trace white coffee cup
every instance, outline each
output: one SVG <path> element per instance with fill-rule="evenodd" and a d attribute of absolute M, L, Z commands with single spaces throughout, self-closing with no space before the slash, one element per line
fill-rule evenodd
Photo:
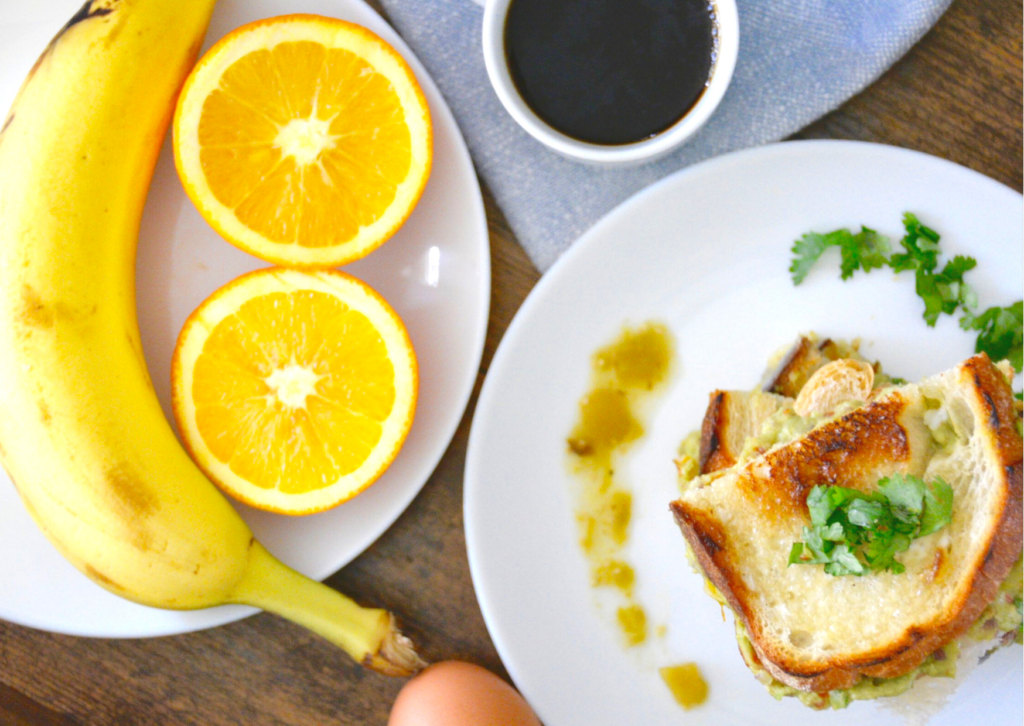
<path fill-rule="evenodd" d="M 530 108 L 519 93 L 508 67 L 505 49 L 505 20 L 512 0 L 486 0 L 483 19 L 482 40 L 484 59 L 490 82 L 504 107 L 517 123 L 536 139 L 551 149 L 568 158 L 601 166 L 634 164 L 651 160 L 670 152 L 692 136 L 710 117 L 726 92 L 734 71 L 739 45 L 739 24 L 735 0 L 709 0 L 715 9 L 716 29 L 718 36 L 716 55 L 707 87 L 694 106 L 670 127 L 650 138 L 633 143 L 617 145 L 601 145 L 572 138 L 549 125 Z"/>

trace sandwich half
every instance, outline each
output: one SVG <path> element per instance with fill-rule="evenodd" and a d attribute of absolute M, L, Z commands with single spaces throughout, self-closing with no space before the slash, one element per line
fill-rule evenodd
<path fill-rule="evenodd" d="M 952 675 L 961 638 L 970 635 L 1006 643 L 1021 639 L 1022 451 L 1019 408 L 1009 384 L 1012 369 L 996 366 L 983 353 L 917 384 L 896 385 L 846 348 L 847 357 L 811 355 L 813 362 L 783 378 L 788 388 L 780 389 L 778 375 L 768 377 L 767 392 L 713 392 L 700 437 L 698 472 L 671 507 L 695 561 L 717 598 L 734 612 L 740 649 L 747 664 L 775 696 L 792 695 L 813 708 L 844 707 L 852 700 L 907 691 L 919 675 Z M 878 491 L 895 475 L 929 483 L 942 482 L 953 498 L 945 526 L 914 538 L 885 569 L 865 566 L 863 547 L 849 571 L 831 575 L 823 564 L 806 564 L 794 555 L 813 523 L 807 497 L 819 497 L 831 487 L 842 487 L 884 502 Z"/>

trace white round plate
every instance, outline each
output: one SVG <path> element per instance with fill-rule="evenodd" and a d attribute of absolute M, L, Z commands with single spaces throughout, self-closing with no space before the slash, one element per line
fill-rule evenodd
<path fill-rule="evenodd" d="M 205 48 L 241 24 L 276 15 L 303 12 L 339 17 L 368 27 L 390 43 L 409 61 L 427 97 L 434 123 L 434 160 L 431 178 L 417 207 L 400 232 L 365 259 L 344 268 L 379 291 L 399 313 L 409 330 L 420 364 L 420 394 L 415 422 L 400 455 L 380 480 L 352 501 L 323 514 L 291 518 L 237 506 L 260 540 L 286 563 L 313 577 L 323 579 L 355 558 L 392 524 L 417 494 L 444 452 L 463 413 L 478 370 L 489 310 L 490 266 L 487 227 L 478 183 L 461 134 L 442 96 L 412 52 L 384 20 L 360 0 L 220 0 L 214 13 Z M 169 143 L 165 142 L 145 208 L 137 260 L 137 306 L 146 359 L 165 413 L 170 415 L 170 360 L 176 338 L 187 316 L 212 292 L 238 275 L 268 265 L 226 243 L 203 221 L 185 195 L 175 171 Z M 162 611 L 133 604 L 101 590 L 63 560 L 32 523 L 5 474 L 0 476 L 0 618 L 39 628 L 78 635 L 120 637 L 151 636 L 191 631 L 232 621 L 255 611 L 240 606 L 193 612 Z M 50 0 L 34 3 L 0 4 L 0 108 L 7 110 L 28 70 L 50 38 L 77 9 L 82 0 Z"/>
<path fill-rule="evenodd" d="M 826 254 L 799 288 L 788 275 L 791 242 L 805 232 L 868 225 L 889 236 L 898 248 L 903 211 L 912 211 L 941 233 L 944 254 L 972 254 L 979 264 L 968 276 L 983 306 L 1010 304 L 1022 297 L 1022 197 L 1006 187 L 952 163 L 897 148 L 849 142 L 800 142 L 775 145 L 721 157 L 671 176 L 622 204 L 580 239 L 543 278 L 516 315 L 492 363 L 475 412 L 465 473 L 465 524 L 471 575 L 488 629 L 511 676 L 547 726 L 595 726 L 705 724 L 901 724 L 877 703 L 854 702 L 846 711 L 815 713 L 791 699 L 776 703 L 741 662 L 732 628 L 686 562 L 683 540 L 667 507 L 678 494 L 673 458 L 681 438 L 699 426 L 711 389 L 754 388 L 770 354 L 806 330 L 837 338 L 863 337 L 863 351 L 891 372 L 913 380 L 951 366 L 973 353 L 973 338 L 946 315 L 934 329 L 926 326 L 912 277 L 879 270 L 841 282 L 837 255 Z M 587 386 L 591 353 L 617 336 L 624 325 L 650 320 L 666 323 L 676 339 L 677 370 L 647 427 L 648 433 L 617 471 L 632 486 L 634 499 L 628 558 L 637 571 L 638 600 L 647 608 L 649 625 L 667 625 L 666 637 L 636 650 L 624 650 L 612 616 L 599 612 L 579 545 L 564 444 Z M 997 654 L 978 668 L 932 723 L 1021 723 L 1021 651 L 1014 646 Z M 658 676 L 658 666 L 695 661 L 710 683 L 709 701 L 684 714 Z"/>

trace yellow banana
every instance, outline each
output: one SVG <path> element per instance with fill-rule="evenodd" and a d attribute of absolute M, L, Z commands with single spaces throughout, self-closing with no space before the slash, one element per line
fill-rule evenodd
<path fill-rule="evenodd" d="M 122 597 L 157 608 L 190 609 L 240 602 L 281 614 L 336 643 L 365 665 L 395 675 L 412 673 L 422 664 L 386 610 L 362 608 L 338 593 L 287 568 L 256 542 L 248 527 L 183 451 L 162 413 L 145 366 L 135 312 L 134 271 L 137 236 L 147 190 L 177 94 L 197 55 L 216 0 L 91 0 L 57 36 L 33 68 L 0 132 L 0 455 L 30 514 L 60 552 L 91 579 Z"/>

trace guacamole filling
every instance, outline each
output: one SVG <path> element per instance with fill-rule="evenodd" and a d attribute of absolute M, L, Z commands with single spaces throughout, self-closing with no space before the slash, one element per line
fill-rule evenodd
<path fill-rule="evenodd" d="M 850 688 L 820 693 L 801 691 L 778 681 L 766 670 L 759 660 L 745 628 L 740 620 L 736 618 L 736 632 L 739 648 L 744 660 L 755 676 L 777 701 L 785 697 L 795 697 L 806 706 L 816 709 L 843 709 L 853 701 L 900 695 L 909 690 L 918 677 L 924 676 L 953 678 L 956 674 L 956 665 L 962 642 L 967 638 L 982 641 L 993 641 L 991 652 L 1012 642 L 1022 644 L 1022 583 L 1022 559 L 1018 558 L 993 601 L 986 608 L 965 635 L 944 645 L 929 656 L 916 668 L 903 675 L 892 678 L 878 678 L 863 676 Z M 724 599 L 707 580 L 706 587 L 715 599 L 724 605 Z"/>
<path fill-rule="evenodd" d="M 805 435 L 822 424 L 842 417 L 862 406 L 864 402 L 857 400 L 842 402 L 833 411 L 826 415 L 817 415 L 801 416 L 795 413 L 791 407 L 781 409 L 765 420 L 758 435 L 747 438 L 736 465 L 742 464 L 770 449 L 787 444 Z"/>

